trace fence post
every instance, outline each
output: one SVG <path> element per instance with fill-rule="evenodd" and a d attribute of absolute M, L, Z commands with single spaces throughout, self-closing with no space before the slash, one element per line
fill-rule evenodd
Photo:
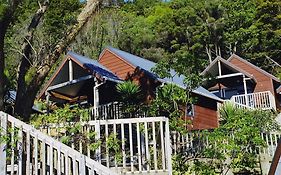
<path fill-rule="evenodd" d="M 96 119 L 95 120 L 95 126 L 94 124 L 95 128 L 96 136 L 95 137 L 96 141 L 99 141 L 100 139 L 100 122 L 99 124 L 100 121 Z M 96 157 L 98 162 L 101 162 L 101 146 L 99 146 L 96 150 L 96 156 L 94 157 Z"/>
<path fill-rule="evenodd" d="M 276 104 L 275 99 L 272 93 L 270 91 L 267 93 L 269 93 L 270 107 L 272 107 L 275 111 L 276 109 Z"/>
<path fill-rule="evenodd" d="M 167 162 L 168 174 L 171 175 L 172 175 L 172 152 L 171 148 L 170 135 L 169 124 L 169 120 L 170 119 L 166 118 L 165 127 L 165 131 L 166 135 L 165 133 L 166 137 L 165 135 L 166 141 L 166 152 Z"/>
<path fill-rule="evenodd" d="M 0 174 L 7 174 L 6 171 L 6 141 L 2 139 L 1 138 L 0 149 Z M 7 114 L 5 114 L 2 112 L 0 112 L 1 122 L 1 130 L 0 137 L 2 137 L 6 135 L 7 129 Z"/>
<path fill-rule="evenodd" d="M 86 167 L 85 160 L 86 162 L 85 158 L 85 155 L 81 155 L 79 165 L 79 175 L 85 175 L 86 174 L 86 170 L 85 165 Z"/>

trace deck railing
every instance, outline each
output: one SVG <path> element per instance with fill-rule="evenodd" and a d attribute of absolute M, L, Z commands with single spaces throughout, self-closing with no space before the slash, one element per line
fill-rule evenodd
<path fill-rule="evenodd" d="M 105 166 L 112 169 L 116 172 L 124 174 L 132 174 L 130 173 L 139 174 L 145 173 L 158 174 L 172 174 L 171 151 L 169 125 L 169 119 L 164 117 L 148 117 L 146 118 L 131 118 L 119 119 L 97 120 L 93 120 L 79 124 L 81 125 L 81 131 L 84 133 L 95 133 L 95 140 L 100 143 L 97 146 L 94 151 L 89 144 L 79 140 L 79 143 L 71 143 L 73 148 L 99 162 Z M 41 130 L 59 139 L 68 134 L 62 128 L 66 127 L 67 123 L 65 124 L 50 124 L 41 128 Z M 116 152 L 110 148 L 110 143 L 108 140 L 113 138 L 109 136 L 113 136 L 118 140 L 116 145 L 120 150 L 121 160 L 118 160 L 116 156 Z M 62 131 L 60 134 L 56 133 L 56 131 Z M 70 122 L 69 125 L 73 125 Z"/>
<path fill-rule="evenodd" d="M 178 153 L 184 153 L 184 154 L 188 159 L 188 156 L 196 156 L 197 151 L 210 147 L 211 144 L 209 143 L 208 138 L 204 133 L 205 132 L 197 131 L 192 131 L 194 132 L 189 132 L 186 134 L 181 134 L 177 132 L 171 132 L 172 153 L 176 155 Z M 278 142 L 281 138 L 281 132 L 264 132 L 260 134 L 266 146 L 262 147 L 258 147 L 252 148 L 254 147 L 246 148 L 245 152 L 246 151 L 255 154 L 259 162 L 259 163 L 256 168 L 257 168 L 259 172 L 261 169 L 261 174 L 263 175 L 267 175 L 275 152 L 277 148 Z M 213 144 L 211 147 L 214 147 L 214 142 Z M 224 143 L 227 144 L 227 142 Z"/>
<path fill-rule="evenodd" d="M 109 103 L 100 105 L 96 108 L 92 107 L 90 108 L 91 112 L 91 115 L 90 120 L 94 120 L 98 119 L 100 120 L 115 119 L 130 118 L 134 118 L 139 117 L 137 118 L 142 118 L 147 116 L 145 111 L 144 110 L 136 109 L 133 111 L 128 112 L 125 110 L 127 110 L 125 105 L 119 102 L 113 102 Z"/>
<path fill-rule="evenodd" d="M 238 106 L 256 109 L 260 109 L 265 110 L 272 109 L 276 110 L 276 107 L 275 98 L 271 92 L 269 91 L 263 91 L 265 92 L 260 92 L 247 94 L 237 95 L 231 97 L 230 101 L 235 102 L 233 103 L 238 105 Z"/>
<path fill-rule="evenodd" d="M 68 174 L 77 175 L 92 175 L 96 174 L 105 175 L 117 175 L 115 172 L 73 149 L 50 137 L 35 129 L 31 126 L 7 114 L 0 112 L 1 122 L 1 136 L 4 140 L 1 139 L 0 162 L 0 174 L 22 175 L 23 174 L 44 175 L 63 174 L 70 175 Z"/>
<path fill-rule="evenodd" d="M 172 153 L 175 154 L 182 151 L 182 150 L 187 151 L 190 149 L 195 149 L 199 144 L 199 143 L 205 147 L 206 147 L 210 146 L 208 142 L 208 138 L 204 134 L 204 132 L 198 131 L 191 131 L 193 132 L 189 132 L 186 134 L 181 134 L 177 132 L 171 132 L 171 137 Z M 278 140 L 281 139 L 281 132 L 265 132 L 260 134 L 265 144 L 265 147 L 261 148 L 256 148 L 256 153 L 259 154 L 265 154 L 271 159 L 273 158 L 275 150 L 276 150 L 278 144 Z M 249 150 L 250 152 L 254 150 Z"/>

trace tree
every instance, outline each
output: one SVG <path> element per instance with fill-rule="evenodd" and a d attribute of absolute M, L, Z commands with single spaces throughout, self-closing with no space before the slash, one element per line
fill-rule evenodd
<path fill-rule="evenodd" d="M 0 7 L 0 29 L 1 27 L 0 34 L 0 86 L 0 110 L 4 110 L 4 99 L 5 77 L 4 73 L 5 61 L 5 54 L 4 50 L 5 38 L 6 33 L 11 23 L 14 19 L 14 14 L 18 6 L 21 2 L 21 0 L 11 0 L 5 1 L 7 0 L 1 0 Z"/>
<path fill-rule="evenodd" d="M 39 4 L 38 9 L 32 16 L 32 18 L 28 25 L 26 34 L 22 39 L 21 50 L 18 45 L 13 49 L 18 52 L 20 59 L 19 73 L 17 79 L 17 94 L 15 108 L 15 113 L 21 116 L 25 121 L 29 120 L 32 106 L 37 93 L 52 67 L 60 57 L 70 43 L 100 6 L 101 1 L 95 0 L 88 1 L 79 14 L 78 13 L 82 4 L 77 0 L 62 1 L 56 0 L 51 2 L 45 1 Z M 5 25 L 7 30 L 12 29 L 13 26 Z M 21 14 L 17 14 L 17 19 L 20 19 Z M 23 1 L 23 3 L 29 3 L 29 1 Z M 4 70 L 4 65 L 0 68 Z"/>

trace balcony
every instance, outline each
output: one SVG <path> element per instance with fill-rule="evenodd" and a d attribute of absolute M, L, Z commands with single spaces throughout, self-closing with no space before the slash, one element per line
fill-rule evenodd
<path fill-rule="evenodd" d="M 231 97 L 230 101 L 234 103 L 237 106 L 243 108 L 258 109 L 267 110 L 272 109 L 276 110 L 276 106 L 275 99 L 274 95 L 269 91 L 265 91 L 263 92 L 251 93 L 247 94 L 237 95 Z"/>

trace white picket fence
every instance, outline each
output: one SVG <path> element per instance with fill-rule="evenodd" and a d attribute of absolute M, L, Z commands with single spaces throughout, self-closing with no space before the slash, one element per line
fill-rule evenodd
<path fill-rule="evenodd" d="M 266 91 L 262 92 L 253 93 L 238 95 L 232 96 L 230 100 L 239 106 L 257 109 L 261 109 L 265 110 L 272 109 L 276 110 L 276 105 L 275 98 L 271 92 L 269 91 Z"/>
<path fill-rule="evenodd" d="M 1 140 L 0 161 L 0 174 L 23 175 L 21 174 L 44 175 L 62 174 L 67 175 L 93 175 L 97 174 L 102 175 L 118 175 L 108 168 L 73 149 L 50 137 L 17 119 L 0 111 L 1 123 L 1 138 L 6 137 L 5 140 Z M 10 141 L 5 141 L 7 138 Z"/>
<path fill-rule="evenodd" d="M 91 150 L 90 143 L 85 143 L 81 140 L 77 144 L 72 143 L 71 147 L 99 162 L 105 166 L 112 169 L 116 172 L 124 174 L 144 174 L 148 173 L 157 174 L 172 174 L 172 165 L 171 158 L 172 154 L 170 141 L 169 124 L 169 119 L 164 117 L 149 117 L 147 118 L 138 118 L 118 119 L 96 120 L 80 123 L 82 133 L 89 133 L 94 132 L 96 142 L 100 142 L 100 144 L 95 151 Z M 71 134 L 64 129 L 68 124 L 73 126 L 73 123 L 66 123 L 62 124 L 52 124 L 40 128 L 40 130 L 46 132 L 59 140 L 61 137 Z M 113 134 L 119 141 L 120 153 L 122 157 L 122 161 L 118 161 L 114 151 L 108 148 L 108 138 Z M 57 132 L 62 131 L 61 134 Z"/>

